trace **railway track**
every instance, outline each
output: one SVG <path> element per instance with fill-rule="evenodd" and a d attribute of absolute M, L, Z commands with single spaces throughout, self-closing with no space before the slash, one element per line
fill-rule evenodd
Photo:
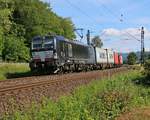
<path fill-rule="evenodd" d="M 3 113 L 10 113 L 14 110 L 11 108 L 14 108 L 11 102 L 13 98 L 13 104 L 17 105 L 19 110 L 20 109 L 25 109 L 23 108 L 27 105 L 25 104 L 31 104 L 33 101 L 40 102 L 43 97 L 47 97 L 55 100 L 61 96 L 63 95 L 70 94 L 75 87 L 85 84 L 87 84 L 93 80 L 97 80 L 101 79 L 105 77 L 110 77 L 115 74 L 120 73 L 121 73 L 128 70 L 128 68 L 124 67 L 121 68 L 113 69 L 99 71 L 95 71 L 78 73 L 69 74 L 61 75 L 46 76 L 36 77 L 31 77 L 23 78 L 15 80 L 14 83 L 11 81 L 0 82 L 0 114 Z M 22 82 L 21 79 L 25 82 L 21 83 Z M 12 84 L 7 84 L 10 82 Z"/>
<path fill-rule="evenodd" d="M 20 90 L 34 87 L 45 85 L 52 84 L 50 85 L 61 82 L 66 82 L 74 79 L 70 78 L 66 78 L 63 80 L 59 79 L 61 78 L 59 77 L 51 80 L 46 80 L 34 82 L 33 83 L 31 82 L 32 83 L 20 84 L 11 86 L 3 87 L 0 88 L 0 93 L 9 92 L 15 90 L 19 90 L 22 89 Z M 76 79 L 79 79 L 81 77 L 76 77 Z"/>
<path fill-rule="evenodd" d="M 0 81 L 0 92 L 4 92 L 5 91 L 17 89 L 21 88 L 25 88 L 29 87 L 42 85 L 47 84 L 51 84 L 59 82 L 66 81 L 73 79 L 75 76 L 77 80 L 78 79 L 84 77 L 79 75 L 88 75 L 92 73 L 92 74 L 99 73 L 97 74 L 102 73 L 106 73 L 106 72 L 114 70 L 115 69 L 110 69 L 108 70 L 100 70 L 96 71 L 84 72 L 76 73 L 72 73 L 61 75 L 52 75 L 38 76 L 26 77 L 13 79 L 2 81 Z M 121 68 L 116 68 L 119 69 L 123 69 Z M 126 68 L 125 66 L 124 68 Z"/>
<path fill-rule="evenodd" d="M 40 86 L 59 83 L 60 82 L 67 82 L 71 80 L 86 79 L 97 79 L 101 76 L 100 75 L 107 77 L 105 76 L 108 76 L 108 74 L 112 74 L 107 72 L 112 71 L 115 69 L 110 69 L 108 70 L 98 71 L 94 71 L 78 73 L 69 74 L 61 75 L 54 75 L 51 77 L 47 76 L 43 76 L 42 75 L 43 79 L 47 77 L 48 77 L 47 80 L 36 80 L 28 81 L 31 80 L 33 78 L 39 78 L 37 77 L 28 77 L 16 79 L 16 81 L 11 80 L 7 81 L 1 81 L 0 84 L 0 94 L 3 93 L 13 91 L 26 89 Z M 117 68 L 116 72 L 117 71 L 120 70 L 118 69 L 122 70 L 122 68 Z M 22 80 L 24 80 L 23 82 L 22 84 Z M 89 74 L 90 72 L 90 76 Z"/>

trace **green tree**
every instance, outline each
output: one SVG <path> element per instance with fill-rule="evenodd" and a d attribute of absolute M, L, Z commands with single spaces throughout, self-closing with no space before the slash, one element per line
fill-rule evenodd
<path fill-rule="evenodd" d="M 74 29 L 75 28 L 70 18 L 62 18 L 61 21 L 61 25 L 63 30 L 63 34 L 62 35 L 69 39 L 75 38 Z"/>
<path fill-rule="evenodd" d="M 11 35 L 10 36 L 6 36 L 5 39 L 4 44 L 3 55 L 3 59 L 7 61 L 16 61 L 14 62 L 23 61 L 28 61 L 30 57 L 29 54 L 29 49 L 25 46 L 24 42 L 24 38 L 19 38 L 15 36 Z"/>
<path fill-rule="evenodd" d="M 3 38 L 4 34 L 5 34 L 9 33 L 11 26 L 11 21 L 10 20 L 12 8 L 11 7 L 12 1 L 8 0 L 0 0 L 0 59 L 1 59 L 3 47 L 4 47 L 4 42 Z"/>
<path fill-rule="evenodd" d="M 62 35 L 70 39 L 74 38 L 75 36 L 74 31 L 73 33 L 74 26 L 71 20 L 67 18 L 63 18 L 58 16 L 57 14 L 52 11 L 49 5 L 38 0 L 15 0 L 15 6 L 16 6 L 13 13 L 13 19 L 16 24 L 22 24 L 24 27 L 26 31 L 26 33 L 25 37 L 27 41 L 28 44 L 30 44 L 30 40 L 33 39 L 31 38 L 37 35 L 44 35 L 50 33 L 54 33 L 58 35 Z"/>
<path fill-rule="evenodd" d="M 99 36 L 95 36 L 92 40 L 92 44 L 97 47 L 101 48 L 103 45 L 103 43 L 100 37 Z"/>
<path fill-rule="evenodd" d="M 9 0 L 0 0 L 0 28 L 3 29 L 4 32 L 9 32 L 11 26 L 11 22 L 10 17 L 11 19 L 11 13 L 13 9 L 11 8 L 11 4 L 14 4 Z"/>
<path fill-rule="evenodd" d="M 3 44 L 3 33 L 1 28 L 0 31 L 0 60 L 2 56 Z"/>
<path fill-rule="evenodd" d="M 136 63 L 137 59 L 137 55 L 133 52 L 129 53 L 129 55 L 127 57 L 127 61 L 129 65 L 134 65 Z"/>
<path fill-rule="evenodd" d="M 29 49 L 31 41 L 32 38 L 37 35 L 44 35 L 50 33 L 56 34 L 58 35 L 62 35 L 67 38 L 72 39 L 76 36 L 75 35 L 73 31 L 74 27 L 73 23 L 72 22 L 69 18 L 63 18 L 54 13 L 51 8 L 48 4 L 44 3 L 40 0 L 0 0 L 0 56 L 3 56 L 4 60 L 15 61 L 23 61 L 23 60 L 27 61 L 29 58 Z"/>

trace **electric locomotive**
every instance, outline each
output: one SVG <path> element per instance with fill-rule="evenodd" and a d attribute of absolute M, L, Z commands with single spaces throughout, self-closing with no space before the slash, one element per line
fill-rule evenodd
<path fill-rule="evenodd" d="M 92 69 L 91 66 L 95 60 L 94 55 L 94 48 L 91 46 L 82 44 L 76 41 L 70 41 L 61 36 L 48 36 L 40 37 L 42 36 L 37 36 L 32 39 L 31 52 L 32 59 L 30 63 L 30 66 L 31 70 L 41 69 L 45 69 L 54 73 L 68 71 L 80 71 L 84 69 Z"/>

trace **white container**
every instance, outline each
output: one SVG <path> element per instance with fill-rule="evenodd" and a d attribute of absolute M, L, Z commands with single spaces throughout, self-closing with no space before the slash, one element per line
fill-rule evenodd
<path fill-rule="evenodd" d="M 97 48 L 95 48 L 96 50 L 96 58 L 97 64 L 103 64 L 101 63 L 105 64 L 106 63 L 107 65 L 107 54 L 105 49 L 95 47 Z"/>
<path fill-rule="evenodd" d="M 114 51 L 113 51 L 109 49 L 107 49 L 108 61 L 109 64 L 114 64 Z"/>

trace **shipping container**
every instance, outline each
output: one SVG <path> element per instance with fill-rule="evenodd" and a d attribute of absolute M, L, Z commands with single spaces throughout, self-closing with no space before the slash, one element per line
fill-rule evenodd
<path fill-rule="evenodd" d="M 95 50 L 96 48 L 96 60 L 97 64 L 107 64 L 107 54 L 105 49 L 97 48 L 96 46 Z"/>
<path fill-rule="evenodd" d="M 115 65 L 119 65 L 119 60 L 118 53 L 116 52 L 114 52 L 114 63 Z"/>
<path fill-rule="evenodd" d="M 107 50 L 107 54 L 108 60 L 108 64 L 114 64 L 114 52 L 112 50 L 108 49 Z"/>

